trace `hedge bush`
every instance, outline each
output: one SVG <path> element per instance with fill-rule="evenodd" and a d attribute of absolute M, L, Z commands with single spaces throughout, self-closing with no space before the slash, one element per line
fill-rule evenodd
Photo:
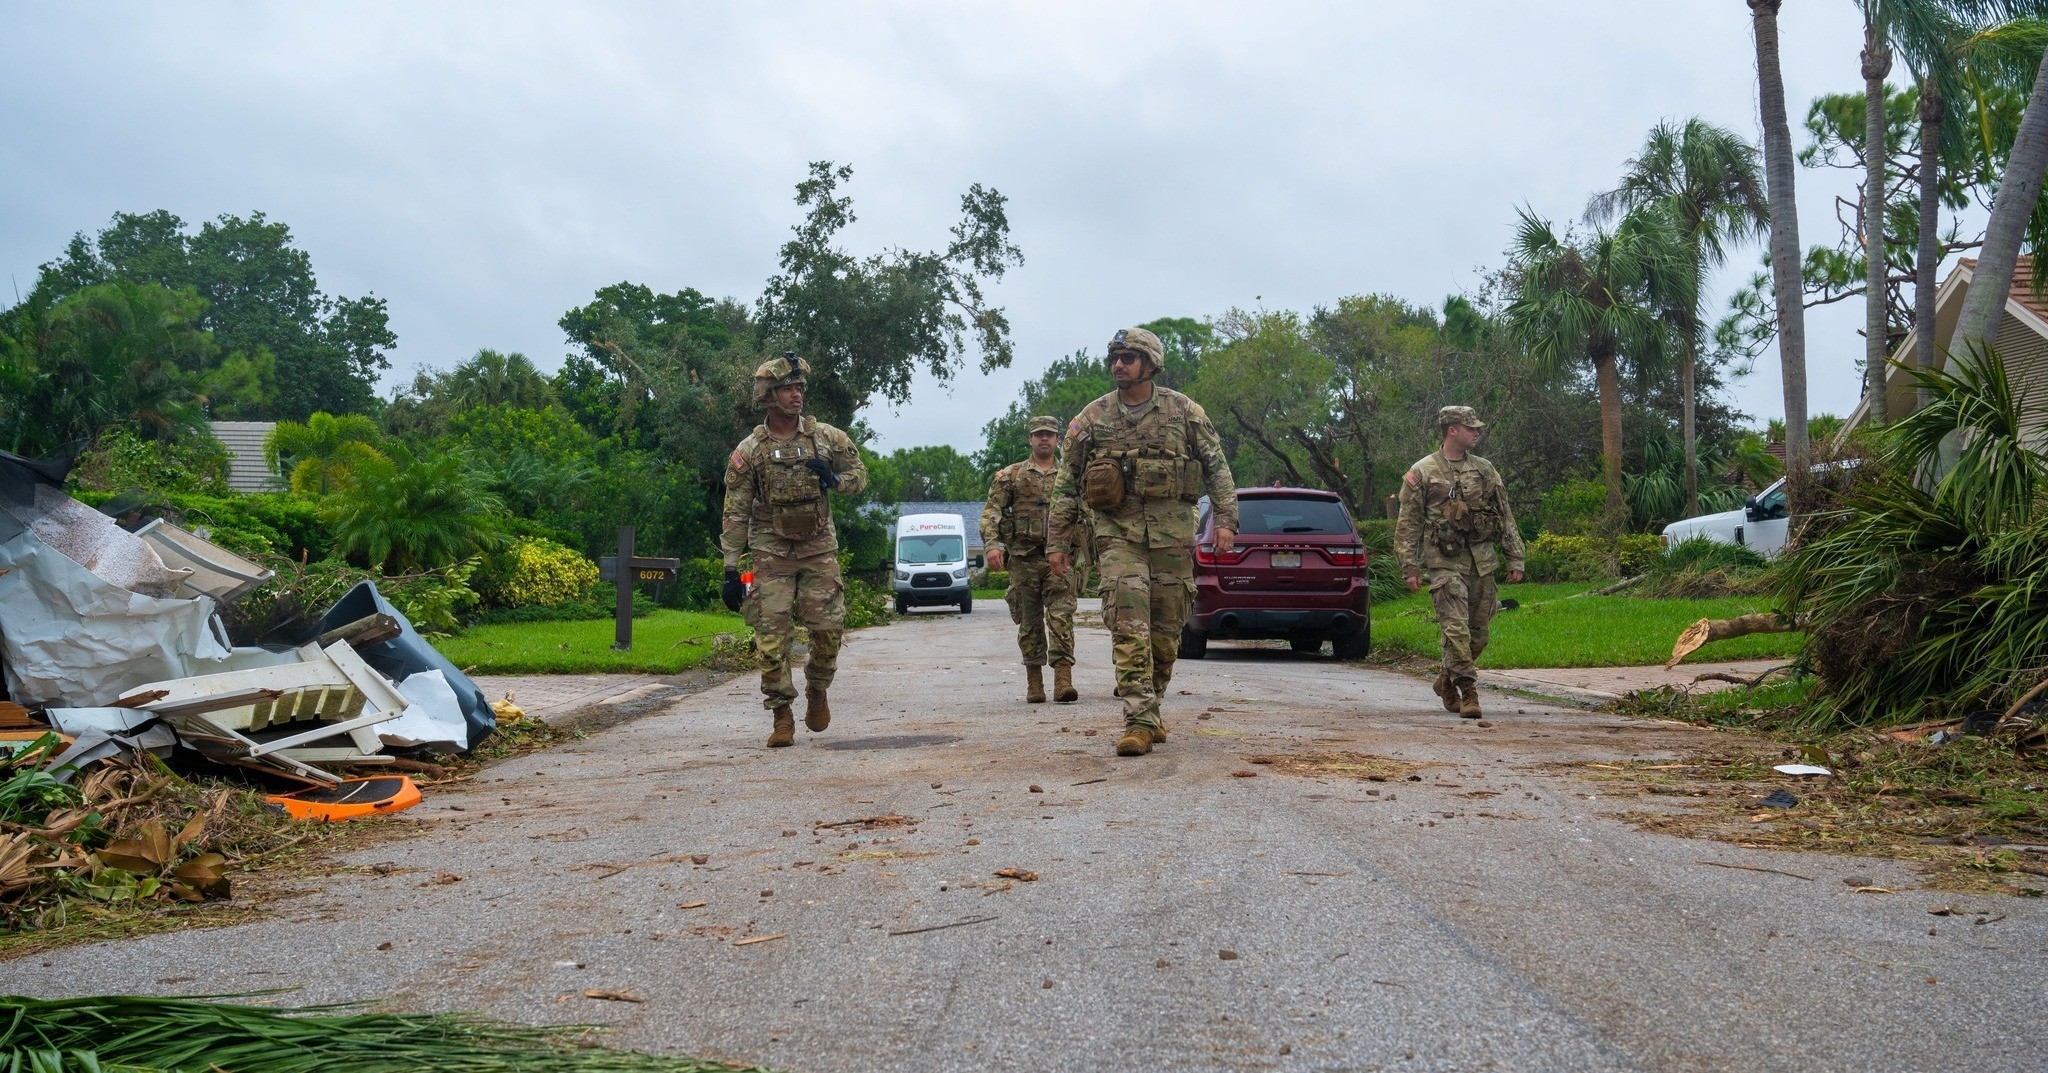
<path fill-rule="evenodd" d="M 547 538 L 526 536 L 515 539 L 508 547 L 487 557 L 476 581 L 479 594 L 489 606 L 499 608 L 523 608 L 554 605 L 582 599 L 599 580 L 599 566 L 572 549 Z"/>
<path fill-rule="evenodd" d="M 1526 578 L 1536 582 L 1591 582 L 1610 581 L 1643 572 L 1662 551 L 1661 539 L 1653 534 L 1630 534 L 1617 537 L 1543 533 L 1527 546 Z"/>

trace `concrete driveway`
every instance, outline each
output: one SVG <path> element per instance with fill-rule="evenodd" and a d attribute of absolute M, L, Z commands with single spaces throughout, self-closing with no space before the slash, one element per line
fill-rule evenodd
<path fill-rule="evenodd" d="M 1926 912 L 1958 897 L 1919 890 L 1902 864 L 1774 853 L 1642 833 L 1610 818 L 1598 785 L 1535 768 L 1549 761 L 1665 756 L 1712 732 L 1489 696 L 1489 729 L 1449 716 L 1417 679 L 1273 650 L 1214 645 L 1209 660 L 1181 663 L 1168 711 L 1172 740 L 1148 758 L 1116 759 L 1105 633 L 1083 630 L 1079 704 L 1025 706 L 1007 616 L 987 603 L 972 615 L 932 614 L 849 636 L 831 730 L 772 753 L 751 680 L 732 680 L 576 744 L 499 766 L 414 810 L 425 834 L 378 844 L 257 923 L 86 947 L 0 964 L 7 991 L 45 995 L 106 992 L 205 993 L 296 986 L 293 1001 L 369 1000 L 400 1008 L 477 1009 L 516 1020 L 611 1023 L 613 1042 L 806 1071 L 1256 1069 L 2039 1070 L 2048 1046 L 2039 1000 L 2048 915 L 2040 901 L 1997 900 L 2003 920 L 1977 927 Z M 1389 782 L 1289 775 L 1249 757 L 1368 753 L 1424 765 Z M 1811 879 L 1704 865 L 1704 861 L 1774 868 Z M 585 990 L 630 992 L 644 1003 L 595 1000 Z M 1855 894 L 1851 875 L 1901 893 Z"/>

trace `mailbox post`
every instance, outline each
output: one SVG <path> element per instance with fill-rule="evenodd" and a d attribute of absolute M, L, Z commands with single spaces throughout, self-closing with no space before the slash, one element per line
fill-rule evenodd
<path fill-rule="evenodd" d="M 634 553 L 635 530 L 630 525 L 618 528 L 618 553 L 616 557 L 604 557 L 599 560 L 600 578 L 614 581 L 616 585 L 615 626 L 615 641 L 612 647 L 617 651 L 630 651 L 632 643 L 633 586 L 639 581 L 671 582 L 678 577 L 680 560 L 676 558 L 636 557 Z"/>

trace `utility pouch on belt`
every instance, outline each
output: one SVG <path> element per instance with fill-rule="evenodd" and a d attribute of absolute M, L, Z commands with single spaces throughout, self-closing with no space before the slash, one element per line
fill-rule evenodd
<path fill-rule="evenodd" d="M 771 528 L 777 536 L 794 541 L 806 540 L 815 535 L 819 527 L 817 511 L 813 508 L 785 508 L 775 511 Z"/>
<path fill-rule="evenodd" d="M 1113 458 L 1099 458 L 1086 465 L 1082 480 L 1082 491 L 1084 502 L 1092 509 L 1099 511 L 1116 511 L 1122 507 L 1126 494 L 1126 490 L 1121 461 Z"/>
<path fill-rule="evenodd" d="M 1047 539 L 1048 519 L 1044 505 L 1027 505 L 1010 518 L 1011 540 L 1018 548 L 1029 551 L 1042 548 Z"/>
<path fill-rule="evenodd" d="M 1180 460 L 1176 458 L 1138 458 L 1133 461 L 1135 494 L 1144 499 L 1177 499 L 1180 495 Z"/>

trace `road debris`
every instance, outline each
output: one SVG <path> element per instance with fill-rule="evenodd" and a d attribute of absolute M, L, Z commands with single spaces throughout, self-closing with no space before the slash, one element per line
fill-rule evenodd
<path fill-rule="evenodd" d="M 992 873 L 999 878 L 1012 879 L 1024 882 L 1036 882 L 1039 878 L 1038 873 L 1020 868 L 1001 868 Z"/>
<path fill-rule="evenodd" d="M 891 931 L 886 933 L 892 937 L 904 936 L 979 924 L 999 919 L 999 914 L 970 918 L 948 923 L 915 928 Z"/>
<path fill-rule="evenodd" d="M 583 996 L 591 999 L 639 1004 L 647 1002 L 645 998 L 632 991 L 618 991 L 592 988 L 584 991 Z"/>
<path fill-rule="evenodd" d="M 789 933 L 777 933 L 769 935 L 759 936 L 738 940 L 731 944 L 734 946 L 747 946 L 786 938 Z"/>
<path fill-rule="evenodd" d="M 1729 869 L 1741 870 L 1780 875 L 1807 881 L 1815 881 L 1815 877 L 1807 876 L 1771 868 L 1723 862 L 1700 860 L 1695 863 L 1703 865 Z"/>

